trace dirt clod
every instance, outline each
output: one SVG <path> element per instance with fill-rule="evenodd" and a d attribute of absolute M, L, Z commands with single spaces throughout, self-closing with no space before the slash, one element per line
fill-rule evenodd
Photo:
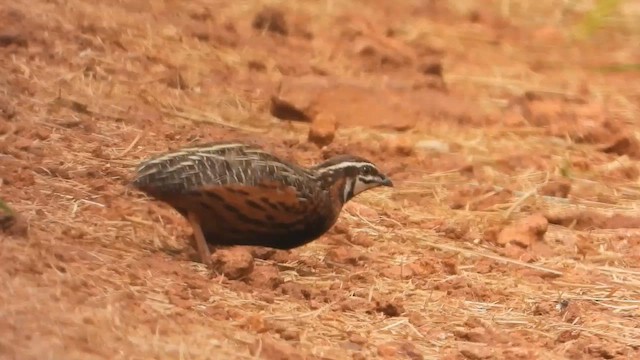
<path fill-rule="evenodd" d="M 542 214 L 535 214 L 517 221 L 513 224 L 506 227 L 499 233 L 497 240 L 498 244 L 505 246 L 510 243 L 526 248 L 535 243 L 543 240 L 548 227 L 548 221 Z"/>
<path fill-rule="evenodd" d="M 624 214 L 609 214 L 593 211 L 569 210 L 561 210 L 563 211 L 547 212 L 545 215 L 549 222 L 553 224 L 569 227 L 580 230 L 589 229 L 611 229 L 640 228 L 640 217 Z"/>
<path fill-rule="evenodd" d="M 28 45 L 27 38 L 22 34 L 18 32 L 14 31 L 8 31 L 4 30 L 6 31 L 0 32 L 0 47 L 7 47 L 11 45 L 15 45 L 17 46 L 24 47 Z"/>
<path fill-rule="evenodd" d="M 170 88 L 180 90 L 184 90 L 189 88 L 190 86 L 185 79 L 181 71 L 177 69 L 170 69 L 161 74 L 161 81 Z"/>
<path fill-rule="evenodd" d="M 264 335 L 253 344 L 253 354 L 269 360 L 287 360 L 291 359 L 296 360 L 301 360 L 305 358 L 303 355 L 287 342 L 282 340 L 278 340 L 268 335 Z"/>
<path fill-rule="evenodd" d="M 283 283 L 283 279 L 280 277 L 278 269 L 276 266 L 269 266 L 266 265 L 262 266 L 255 266 L 249 275 L 247 279 L 249 283 L 257 288 L 261 287 L 262 288 L 269 289 L 273 290 Z"/>
<path fill-rule="evenodd" d="M 359 334 L 354 334 L 356 333 L 349 335 L 349 341 L 350 341 L 356 344 L 363 345 L 367 343 L 368 342 L 367 338 Z"/>
<path fill-rule="evenodd" d="M 366 248 L 370 247 L 374 245 L 374 241 L 371 236 L 363 232 L 357 232 L 349 235 L 349 240 L 352 244 Z"/>
<path fill-rule="evenodd" d="M 284 14 L 282 10 L 271 7 L 266 7 L 257 13 L 252 22 L 252 27 L 257 30 L 263 31 L 267 31 L 285 36 L 288 35 L 289 31 L 286 19 Z"/>
<path fill-rule="evenodd" d="M 548 183 L 539 189 L 539 194 L 546 196 L 549 196 L 561 198 L 567 198 L 571 190 L 571 183 L 568 181 L 564 181 L 558 180 L 560 181 L 552 181 Z"/>
<path fill-rule="evenodd" d="M 402 315 L 405 311 L 405 310 L 402 304 L 396 300 L 392 302 L 376 302 L 376 311 L 377 311 L 389 317 L 396 317 Z"/>
<path fill-rule="evenodd" d="M 357 265 L 361 259 L 362 255 L 360 252 L 353 248 L 345 246 L 341 246 L 330 250 L 327 254 L 327 259 L 331 262 L 340 264 L 344 264 Z"/>
<path fill-rule="evenodd" d="M 337 123 L 334 116 L 321 113 L 314 118 L 310 127 L 308 135 L 308 140 L 313 143 L 319 146 L 325 146 L 330 144 L 334 140 L 337 127 Z"/>
<path fill-rule="evenodd" d="M 395 137 L 391 138 L 382 143 L 382 150 L 391 152 L 401 156 L 411 156 L 414 152 L 414 144 L 408 138 L 400 136 Z"/>
<path fill-rule="evenodd" d="M 490 339 L 489 335 L 484 328 L 480 327 L 476 327 L 469 330 L 464 329 L 458 329 L 454 330 L 453 334 L 458 338 L 465 341 L 480 343 L 487 343 Z"/>
<path fill-rule="evenodd" d="M 493 357 L 494 353 L 491 348 L 484 345 L 477 345 L 467 344 L 459 346 L 459 352 L 465 359 L 474 360 L 478 360 L 489 359 Z"/>
<path fill-rule="evenodd" d="M 388 278 L 393 279 L 409 279 L 413 277 L 415 273 L 412 267 L 407 265 L 392 265 L 382 270 L 382 275 Z"/>
<path fill-rule="evenodd" d="M 398 349 L 397 348 L 396 344 L 392 343 L 385 343 L 387 344 L 382 344 L 377 347 L 377 354 L 383 358 L 397 358 Z"/>
<path fill-rule="evenodd" d="M 619 155 L 627 155 L 633 158 L 640 158 L 640 141 L 634 137 L 628 136 L 624 136 L 617 139 L 610 144 L 602 148 L 602 151 L 606 153 L 611 153 Z"/>
<path fill-rule="evenodd" d="M 254 260 L 250 253 L 247 249 L 239 248 L 232 248 L 230 249 L 219 249 L 214 252 L 211 257 L 214 270 L 231 280 L 241 279 L 252 273 L 254 269 Z"/>

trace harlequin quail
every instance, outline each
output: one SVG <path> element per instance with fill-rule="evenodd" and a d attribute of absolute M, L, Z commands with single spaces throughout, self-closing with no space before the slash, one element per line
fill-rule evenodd
<path fill-rule="evenodd" d="M 159 155 L 141 163 L 137 169 L 133 185 L 140 190 L 160 201 L 167 203 L 188 219 L 194 231 L 195 244 L 201 261 L 210 265 L 210 254 L 207 243 L 216 246 L 246 245 L 268 247 L 278 249 L 289 249 L 304 245 L 318 238 L 334 225 L 344 204 L 358 194 L 368 189 L 380 186 L 393 186 L 392 181 L 373 164 L 360 156 L 340 155 L 309 168 L 304 168 L 265 152 L 257 146 L 230 142 L 215 142 Z"/>

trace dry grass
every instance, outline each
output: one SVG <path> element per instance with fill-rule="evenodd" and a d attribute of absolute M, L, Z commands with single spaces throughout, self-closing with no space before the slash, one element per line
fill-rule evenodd
<path fill-rule="evenodd" d="M 361 354 L 366 358 L 382 357 L 391 347 L 398 357 L 474 357 L 563 359 L 572 356 L 634 358 L 640 346 L 640 275 L 638 230 L 550 225 L 544 239 L 551 252 L 517 259 L 487 237 L 486 231 L 525 218 L 532 213 L 559 214 L 590 211 L 637 216 L 640 191 L 638 177 L 619 176 L 621 169 L 639 169 L 636 157 L 602 153 L 598 145 L 559 136 L 536 124 L 472 126 L 437 119 L 398 136 L 365 128 L 339 130 L 335 143 L 358 146 L 386 167 L 404 163 L 396 188 L 363 194 L 344 211 L 339 224 L 372 240 L 371 246 L 346 245 L 338 233 L 294 251 L 283 260 L 256 261 L 259 269 L 278 267 L 277 279 L 292 286 L 286 291 L 211 276 L 203 267 L 186 259 L 188 227 L 175 213 L 136 194 L 126 185 L 133 166 L 148 154 L 196 141 L 238 136 L 280 144 L 282 140 L 305 139 L 308 125 L 284 124 L 268 115 L 268 85 L 304 72 L 308 64 L 328 70 L 335 77 L 375 83 L 389 74 L 362 71 L 351 56 L 330 46 L 347 26 L 335 26 L 341 13 L 369 15 L 375 31 L 388 19 L 409 46 L 437 48 L 445 53 L 445 78 L 452 93 L 470 96 L 491 111 L 503 110 L 507 101 L 528 91 L 586 99 L 587 103 L 605 104 L 614 118 L 630 126 L 637 124 L 639 82 L 590 71 L 586 65 L 601 62 L 601 55 L 588 43 L 573 44 L 582 51 L 565 50 L 554 40 L 523 43 L 509 37 L 510 30 L 489 24 L 472 25 L 451 14 L 449 22 L 411 15 L 404 5 L 390 6 L 389 14 L 367 2 L 268 2 L 297 14 L 318 16 L 307 24 L 316 36 L 311 44 L 285 45 L 248 29 L 259 2 L 226 3 L 197 1 L 184 4 L 157 1 L 96 4 L 73 0 L 62 6 L 53 2 L 17 2 L 11 6 L 25 15 L 29 47 L 1 60 L 8 73 L 0 77 L 0 95 L 17 114 L 9 123 L 13 130 L 0 132 L 1 197 L 29 224 L 30 238 L 3 236 L 0 243 L 0 358 L 41 359 L 131 359 L 282 358 L 300 354 L 309 358 L 344 359 Z M 225 21 L 235 24 L 240 46 L 224 46 L 222 40 L 202 41 L 190 35 L 190 13 L 200 16 L 205 8 L 215 9 L 209 36 L 221 33 Z M 434 139 L 450 146 L 447 152 L 419 150 L 409 157 L 379 150 L 382 144 L 397 136 L 411 143 Z M 570 32 L 554 1 L 545 1 L 535 11 L 561 32 Z M 512 14 L 515 23 L 535 9 L 500 0 L 488 11 Z M 558 178 L 572 182 L 570 199 L 541 194 L 542 187 Z M 467 198 L 463 208 L 451 209 L 452 198 L 462 190 L 485 186 L 488 190 Z M 344 247 L 358 258 L 356 264 L 336 262 L 329 253 Z M 637 45 L 625 44 L 613 35 L 620 60 L 638 53 Z M 300 147 L 291 149 L 289 156 L 304 160 L 319 159 L 319 152 Z M 177 70 L 191 88 L 186 91 L 166 85 Z M 258 75 L 245 71 L 249 59 L 265 63 L 265 74 Z M 380 303 L 403 309 L 396 317 L 375 309 Z M 535 32 L 535 23 L 514 32 L 524 37 Z M 533 62 L 547 66 L 548 71 L 531 71 Z M 18 150 L 11 144 L 26 139 L 31 143 Z M 464 14 L 468 1 L 456 10 Z M 495 45 L 498 34 L 506 39 Z M 496 198 L 489 206 L 477 205 Z"/>

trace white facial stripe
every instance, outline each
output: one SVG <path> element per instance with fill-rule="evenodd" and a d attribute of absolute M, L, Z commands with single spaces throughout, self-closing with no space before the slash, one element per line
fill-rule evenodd
<path fill-rule="evenodd" d="M 366 165 L 373 166 L 371 163 L 365 162 L 343 162 L 336 164 L 326 167 L 322 167 L 317 169 L 317 171 L 322 173 L 325 172 L 334 170 L 341 169 L 348 167 L 358 167 Z"/>
<path fill-rule="evenodd" d="M 355 195 L 355 191 L 354 186 L 357 186 L 356 182 L 358 181 L 355 179 L 347 179 L 344 189 L 343 194 L 343 203 L 346 203 L 349 199 L 352 192 L 353 190 L 353 195 Z"/>
<path fill-rule="evenodd" d="M 356 178 L 355 185 L 353 189 L 353 196 L 354 196 L 368 189 L 379 185 L 377 182 L 373 181 L 368 183 L 366 182 L 361 181 L 360 178 Z M 376 178 L 370 177 L 371 179 L 375 179 Z"/>
<path fill-rule="evenodd" d="M 379 176 L 371 175 L 361 175 L 357 177 L 359 178 L 358 179 L 365 183 L 377 183 L 380 181 L 380 177 Z"/>

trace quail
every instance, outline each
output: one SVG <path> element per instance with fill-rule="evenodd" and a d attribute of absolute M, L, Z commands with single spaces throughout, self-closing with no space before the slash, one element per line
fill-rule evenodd
<path fill-rule="evenodd" d="M 265 152 L 261 147 L 235 142 L 213 142 L 158 155 L 142 162 L 137 168 L 131 185 L 157 200 L 167 203 L 188 220 L 193 229 L 193 239 L 201 262 L 210 265 L 210 251 L 207 244 L 217 247 L 239 245 L 258 246 L 279 249 L 290 249 L 304 245 L 318 238 L 330 229 L 336 222 L 344 204 L 363 191 L 380 186 L 393 187 L 393 182 L 371 162 L 361 157 L 352 155 L 338 155 L 312 167 L 306 168 Z"/>

